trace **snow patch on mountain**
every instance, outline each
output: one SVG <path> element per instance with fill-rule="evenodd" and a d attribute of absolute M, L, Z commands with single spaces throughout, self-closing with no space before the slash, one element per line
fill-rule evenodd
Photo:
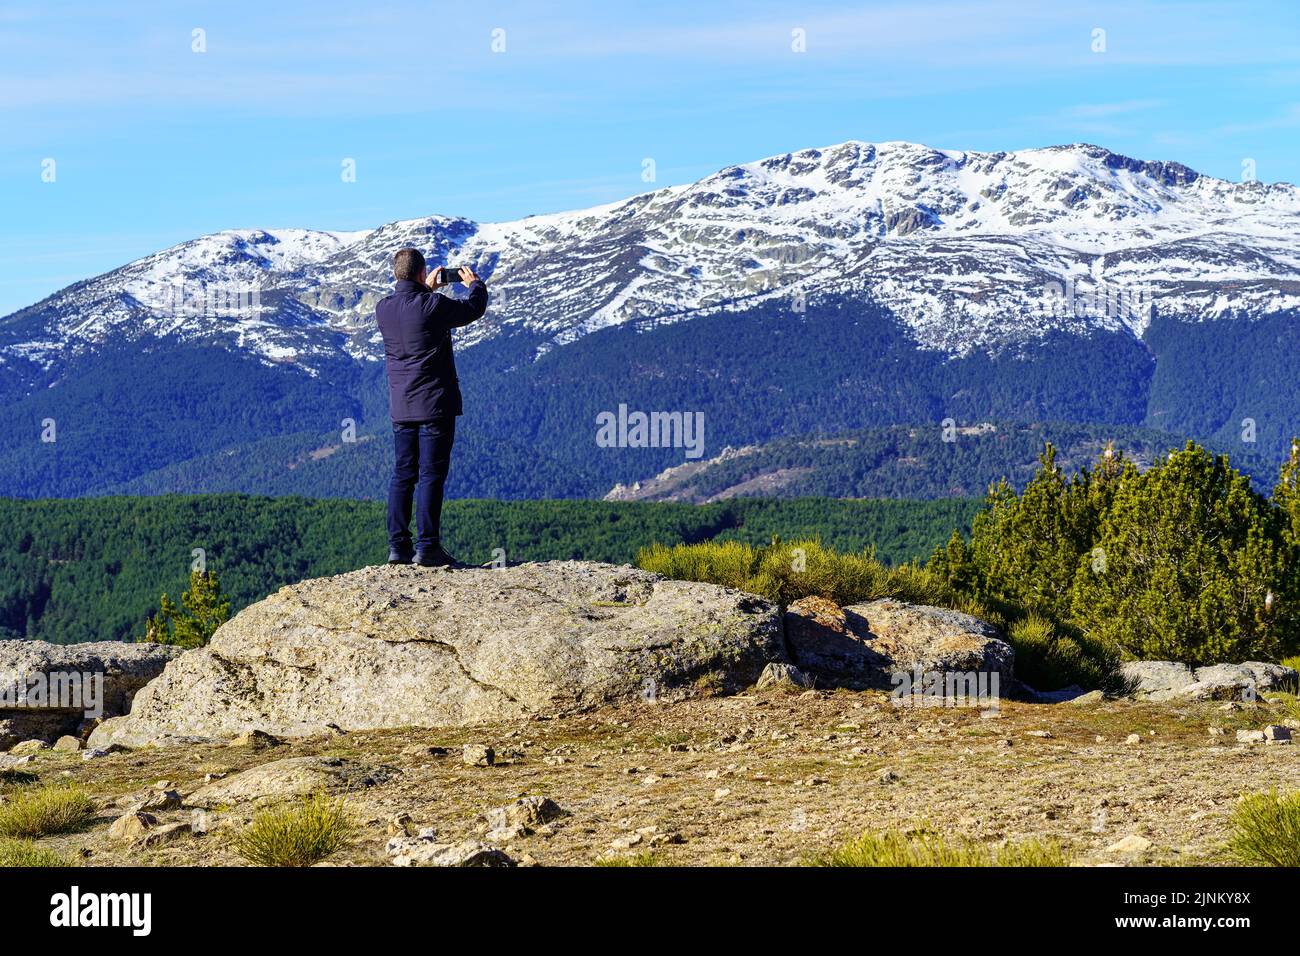
<path fill-rule="evenodd" d="M 1138 161 L 1086 144 L 997 153 L 940 150 L 907 142 L 849 142 L 729 167 L 699 181 L 588 209 L 489 224 L 440 215 L 396 222 L 367 231 L 231 230 L 181 244 L 60 292 L 0 322 L 0 361 L 19 356 L 46 366 L 117 337 L 211 341 L 313 371 L 319 359 L 347 356 L 375 362 L 383 356 L 373 324 L 373 305 L 391 289 L 391 255 L 404 244 L 421 248 L 433 263 L 471 264 L 492 282 L 493 301 L 486 319 L 459 333 L 462 348 L 515 328 L 539 337 L 539 353 L 604 328 L 632 321 L 674 322 L 769 300 L 788 300 L 793 315 L 805 303 L 846 296 L 883 305 L 908 327 L 920 347 L 955 356 L 1020 347 L 1053 332 L 1125 331 L 1140 336 L 1156 313 L 1192 322 L 1300 310 L 1300 191 L 1290 184 L 1234 183 L 1203 176 L 1178 163 Z"/>

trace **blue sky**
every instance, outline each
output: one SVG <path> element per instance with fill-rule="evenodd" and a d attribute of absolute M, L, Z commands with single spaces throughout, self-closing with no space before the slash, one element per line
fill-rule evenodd
<path fill-rule="evenodd" d="M 811 3 L 797 2 L 390 3 L 196 2 L 93 4 L 4 0 L 0 25 L 0 316 L 68 284 L 189 238 L 226 228 L 295 226 L 349 230 L 436 213 L 493 221 L 602 203 L 654 188 L 641 180 L 643 159 L 655 159 L 658 186 L 694 180 L 725 165 L 844 140 L 912 140 L 943 148 L 1007 150 L 1086 140 L 1144 159 L 1175 159 L 1211 175 L 1240 180 L 1243 160 L 1253 159 L 1259 180 L 1300 182 L 1300 8 L 1284 2 L 1050 3 L 1013 2 Z M 193 30 L 204 30 L 207 52 L 193 52 Z M 356 161 L 355 183 L 340 176 L 345 158 Z M 41 181 L 45 159 L 55 159 L 55 182 Z M 791 50 L 794 30 L 806 36 L 806 53 Z M 1105 30 L 1105 52 L 1093 52 L 1096 29 Z"/>

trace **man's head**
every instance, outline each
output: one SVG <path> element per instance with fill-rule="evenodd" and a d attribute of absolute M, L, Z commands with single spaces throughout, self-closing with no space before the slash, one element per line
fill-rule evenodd
<path fill-rule="evenodd" d="M 394 260 L 394 275 L 397 280 L 409 280 L 423 283 L 427 276 L 427 267 L 425 258 L 419 250 L 414 248 L 403 248 L 396 253 Z"/>

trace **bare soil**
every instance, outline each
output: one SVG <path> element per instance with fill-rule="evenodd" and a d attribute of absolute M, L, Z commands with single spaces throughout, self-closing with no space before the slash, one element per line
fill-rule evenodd
<path fill-rule="evenodd" d="M 455 842 L 483 834 L 482 813 L 528 794 L 552 797 L 568 814 L 552 825 L 503 847 L 513 858 L 542 865 L 588 865 L 607 858 L 634 857 L 661 865 L 794 865 L 866 831 L 929 827 L 949 837 L 993 842 L 1040 837 L 1058 839 L 1076 864 L 1199 865 L 1229 862 L 1224 849 L 1233 804 L 1245 792 L 1300 787 L 1300 747 L 1237 743 L 1235 732 L 1295 718 L 1295 701 L 1262 702 L 1226 712 L 1219 703 L 1003 704 L 993 719 L 974 709 L 899 709 L 881 692 L 775 690 L 660 704 L 639 703 L 589 713 L 468 728 L 350 733 L 290 742 L 264 750 L 222 746 L 124 752 L 84 762 L 80 754 L 43 752 L 28 767 L 44 783 L 71 779 L 102 803 L 102 815 L 84 831 L 39 841 L 85 865 L 241 865 L 228 840 L 254 813 L 244 806 L 215 811 L 213 831 L 149 848 L 115 842 L 106 832 L 113 819 L 164 778 L 186 795 L 203 784 L 205 773 L 230 774 L 268 761 L 316 753 L 399 769 L 389 781 L 346 797 L 358 826 L 350 846 L 329 859 L 340 865 L 388 865 L 389 820 L 405 812 L 418 828 L 436 827 L 440 841 Z M 467 766 L 460 755 L 466 743 L 489 744 L 499 755 L 494 767 Z M 1152 841 L 1144 853 L 1122 853 L 1106 849 L 1130 833 Z M 159 814 L 161 823 L 190 819 L 190 809 Z"/>

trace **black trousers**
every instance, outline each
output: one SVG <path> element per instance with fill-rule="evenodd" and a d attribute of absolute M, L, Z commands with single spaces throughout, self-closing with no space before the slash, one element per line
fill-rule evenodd
<path fill-rule="evenodd" d="M 414 542 L 416 550 L 421 553 L 432 551 L 440 545 L 440 519 L 445 486 L 455 434 L 455 417 L 447 417 L 426 422 L 412 423 L 393 423 L 395 455 L 395 464 L 388 497 L 387 520 L 390 547 L 401 551 L 408 550 L 412 543 L 410 525 L 413 497 L 415 506 L 417 533 Z"/>

